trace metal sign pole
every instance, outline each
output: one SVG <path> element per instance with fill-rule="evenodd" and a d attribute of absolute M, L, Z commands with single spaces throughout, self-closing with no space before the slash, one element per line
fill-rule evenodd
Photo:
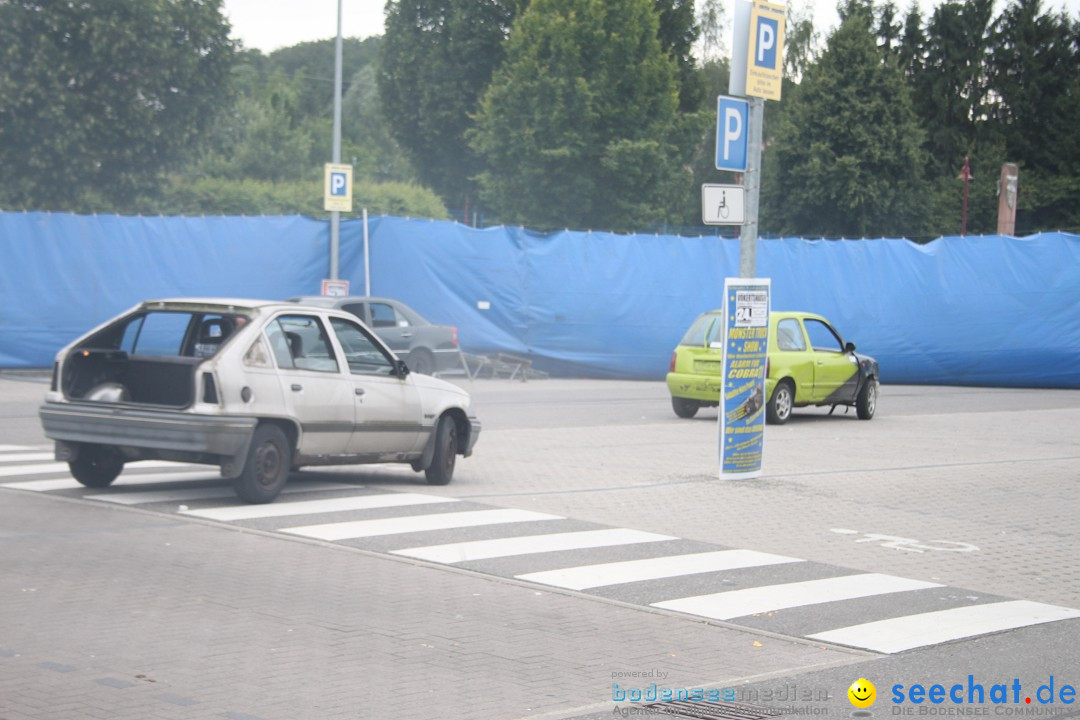
<path fill-rule="evenodd" d="M 338 0 L 337 15 L 337 32 L 335 48 L 335 76 L 333 122 L 333 138 L 332 161 L 335 165 L 340 163 L 341 141 L 341 116 L 342 64 L 342 0 Z M 335 210 L 331 212 L 331 231 L 329 279 L 338 279 L 339 267 L 340 221 L 340 212 Z"/>
<path fill-rule="evenodd" d="M 764 107 L 764 99 L 755 97 L 750 99 L 747 157 L 747 167 L 743 183 L 746 194 L 745 221 L 740 232 L 740 257 L 739 272 L 741 278 L 754 278 L 756 271 L 756 247 L 758 236 L 759 197 L 760 193 L 762 142 Z"/>
<path fill-rule="evenodd" d="M 365 296 L 369 297 L 372 295 L 371 290 L 370 256 L 369 241 L 368 212 L 366 207 L 363 210 L 363 228 L 364 250 L 365 286 Z"/>

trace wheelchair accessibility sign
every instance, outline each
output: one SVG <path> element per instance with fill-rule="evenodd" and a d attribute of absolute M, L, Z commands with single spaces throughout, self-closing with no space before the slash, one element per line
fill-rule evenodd
<path fill-rule="evenodd" d="M 352 212 L 352 166 L 347 164 L 333 164 L 327 163 L 325 167 L 324 198 L 324 211 Z"/>
<path fill-rule="evenodd" d="M 756 0 L 751 10 L 749 44 L 746 79 L 746 95 L 780 101 L 781 96 L 784 49 L 785 6 L 761 0 Z"/>

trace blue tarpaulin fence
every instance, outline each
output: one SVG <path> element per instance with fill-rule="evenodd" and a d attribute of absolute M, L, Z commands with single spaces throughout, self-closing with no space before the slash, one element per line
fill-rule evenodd
<path fill-rule="evenodd" d="M 452 222 L 377 217 L 370 220 L 372 294 L 400 298 L 433 321 L 457 325 L 463 349 L 471 353 L 508 352 L 530 356 L 537 367 L 559 375 L 651 379 L 663 378 L 674 346 L 697 313 L 722 306 L 723 277 L 738 275 L 737 239 L 575 232 L 540 234 L 519 228 L 474 229 Z M 923 246 L 901 239 L 848 240 L 762 239 L 758 246 L 758 275 L 772 279 L 773 309 L 805 309 L 828 316 L 846 338 L 880 361 L 883 382 L 1080 388 L 1080 235 L 1045 233 L 1024 238 L 990 236 L 941 238 Z M 48 367 L 57 350 L 83 332 L 142 300 L 155 297 L 193 296 L 278 298 L 317 293 L 328 268 L 329 224 L 307 217 L 132 217 L 0 212 L 0 368 Z M 341 222 L 340 274 L 358 295 L 364 292 L 362 227 L 358 219 Z"/>

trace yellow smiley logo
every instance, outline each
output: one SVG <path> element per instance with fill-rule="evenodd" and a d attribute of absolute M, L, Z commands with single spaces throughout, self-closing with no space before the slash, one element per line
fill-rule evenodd
<path fill-rule="evenodd" d="M 876 688 L 872 683 L 864 678 L 860 678 L 851 685 L 848 690 L 848 697 L 852 705 L 858 708 L 866 708 L 873 704 L 876 698 Z"/>

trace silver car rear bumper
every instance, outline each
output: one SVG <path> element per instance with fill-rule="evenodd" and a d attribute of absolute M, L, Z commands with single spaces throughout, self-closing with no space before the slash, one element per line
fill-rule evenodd
<path fill-rule="evenodd" d="M 213 464 L 220 464 L 226 477 L 233 477 L 241 470 L 258 420 L 254 418 L 199 415 L 174 411 L 138 409 L 106 405 L 47 403 L 40 406 L 39 413 L 46 437 L 57 441 L 57 459 L 63 461 L 73 460 L 78 451 L 78 442 L 116 447 L 129 459 L 162 459 Z"/>

